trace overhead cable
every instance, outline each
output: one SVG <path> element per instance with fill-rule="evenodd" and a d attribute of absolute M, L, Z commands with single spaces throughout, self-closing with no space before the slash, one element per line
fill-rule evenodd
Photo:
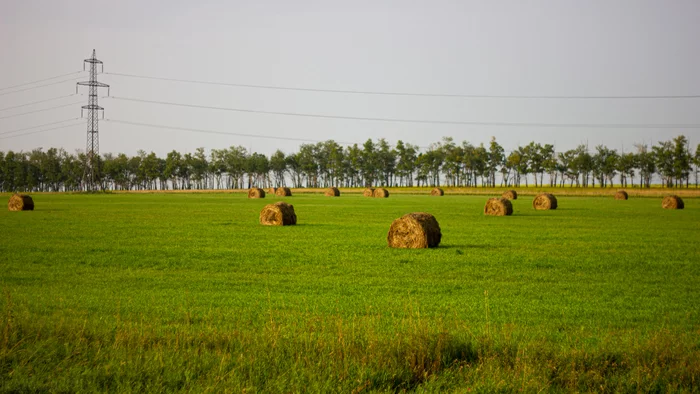
<path fill-rule="evenodd" d="M 43 130 L 34 131 L 34 132 L 20 134 L 2 137 L 0 137 L 0 139 L 6 139 L 25 136 L 33 134 L 41 133 L 54 130 L 59 129 L 76 126 L 84 123 L 80 122 L 77 123 L 55 127 Z"/>
<path fill-rule="evenodd" d="M 0 135 L 10 134 L 27 130 L 49 126 L 56 124 L 64 123 L 69 121 L 73 121 L 81 118 L 72 118 L 74 119 L 70 119 L 59 121 L 53 122 L 35 126 L 8 131 L 0 132 Z"/>
<path fill-rule="evenodd" d="M 285 140 L 303 142 L 324 142 L 320 140 L 302 138 L 286 137 L 263 135 L 227 132 L 212 130 L 201 129 L 180 127 L 163 125 L 125 121 L 108 118 L 103 120 L 112 123 L 116 123 L 137 126 L 184 131 L 213 134 L 236 136 L 280 140 Z M 352 144 L 351 142 L 335 141 L 342 144 Z"/>
<path fill-rule="evenodd" d="M 48 78 L 30 82 L 28 82 L 12 86 L 11 86 L 0 88 L 0 91 L 14 88 L 33 84 L 42 82 L 63 77 L 70 75 L 82 73 L 85 71 L 76 71 L 69 73 L 60 75 Z"/>
<path fill-rule="evenodd" d="M 426 120 L 391 118 L 363 117 L 352 116 L 332 115 L 256 110 L 236 108 L 220 107 L 178 103 L 111 96 L 108 97 L 112 99 L 135 102 L 202 109 L 271 115 L 333 119 L 385 122 L 402 123 L 425 124 L 460 125 L 483 126 L 522 127 L 545 127 L 568 128 L 626 128 L 681 129 L 691 129 L 700 128 L 700 124 L 602 124 L 556 123 L 500 122 L 464 121 L 436 120 Z"/>
<path fill-rule="evenodd" d="M 5 119 L 19 116 L 42 112 L 55 109 L 60 108 L 76 105 L 82 103 L 80 102 L 73 102 L 75 103 L 70 103 L 58 106 L 32 111 L 1 117 L 0 118 L 1 119 Z"/>
<path fill-rule="evenodd" d="M 74 81 L 78 79 L 81 79 L 83 77 L 75 77 L 73 78 L 67 79 L 59 81 L 52 83 L 26 88 L 2 93 L 0 93 L 0 96 L 2 96 L 20 92 L 31 90 L 44 87 L 51 86 L 63 83 L 65 82 Z"/>
<path fill-rule="evenodd" d="M 74 96 L 78 94 L 69 94 L 71 95 L 67 95 L 44 100 L 37 101 L 11 107 L 8 107 L 0 109 L 0 111 L 3 111 L 32 105 L 47 102 L 61 99 Z"/>
<path fill-rule="evenodd" d="M 563 95 L 491 95 L 469 94 L 452 94 L 430 93 L 374 91 L 310 88 L 267 85 L 232 83 L 169 78 L 111 72 L 103 74 L 109 75 L 183 83 L 237 87 L 278 90 L 329 93 L 393 96 L 433 97 L 452 98 L 491 99 L 558 99 L 577 100 L 600 99 L 610 99 L 614 100 L 623 99 L 696 99 L 700 98 L 700 94 L 678 95 Z"/>

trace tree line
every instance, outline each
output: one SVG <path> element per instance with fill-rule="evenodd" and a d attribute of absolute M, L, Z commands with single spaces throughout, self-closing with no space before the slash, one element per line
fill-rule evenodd
<path fill-rule="evenodd" d="M 286 154 L 279 149 L 269 157 L 237 145 L 226 149 L 212 149 L 208 155 L 202 147 L 192 153 L 170 152 L 164 158 L 141 150 L 134 156 L 108 154 L 92 158 L 81 152 L 73 154 L 60 148 L 36 149 L 29 152 L 0 151 L 0 190 L 5 192 L 58 191 L 86 191 L 84 175 L 87 165 L 91 163 L 102 190 L 157 190 L 230 189 L 256 187 L 359 187 L 378 186 L 515 187 L 525 185 L 560 187 L 612 187 L 614 182 L 625 187 L 651 187 L 653 176 L 658 176 L 664 187 L 690 187 L 692 174 L 697 189 L 700 164 L 700 143 L 692 154 L 686 137 L 682 135 L 652 146 L 637 143 L 633 152 L 623 153 L 598 144 L 591 152 L 585 145 L 563 152 L 555 152 L 553 145 L 532 142 L 507 153 L 493 136 L 489 144 L 476 146 L 466 141 L 458 144 L 450 136 L 422 150 L 417 146 L 399 141 L 393 147 L 384 139 L 368 139 L 364 144 L 345 147 L 332 140 L 311 144 L 302 144 L 296 152 Z"/>

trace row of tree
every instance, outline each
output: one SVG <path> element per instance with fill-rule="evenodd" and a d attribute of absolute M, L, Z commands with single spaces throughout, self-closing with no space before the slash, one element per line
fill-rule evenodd
<path fill-rule="evenodd" d="M 585 145 L 563 152 L 555 152 L 553 145 L 531 142 L 507 154 L 494 137 L 487 146 L 475 146 L 466 141 L 458 144 L 448 137 L 422 151 L 416 146 L 400 141 L 393 147 L 384 139 L 368 140 L 361 146 L 355 145 L 344 147 L 332 140 L 299 146 L 299 151 L 287 154 L 278 150 L 269 157 L 238 146 L 225 149 L 213 149 L 208 156 L 202 147 L 191 153 L 170 152 L 164 158 L 142 151 L 131 157 L 121 154 L 90 158 L 84 153 L 71 154 L 62 149 L 34 150 L 30 152 L 0 152 L 0 191 L 86 191 L 85 175 L 87 168 L 92 167 L 100 183 L 99 187 L 106 190 L 224 189 L 277 186 L 308 187 L 344 186 L 349 187 L 378 186 L 503 186 L 508 187 L 533 184 L 539 186 L 612 187 L 615 180 L 624 187 L 650 187 L 655 174 L 665 187 L 690 187 L 692 174 L 697 188 L 700 164 L 700 144 L 692 154 L 685 136 L 681 135 L 669 141 L 661 142 L 654 146 L 635 145 L 635 152 L 624 153 L 599 145 L 591 153 Z"/>

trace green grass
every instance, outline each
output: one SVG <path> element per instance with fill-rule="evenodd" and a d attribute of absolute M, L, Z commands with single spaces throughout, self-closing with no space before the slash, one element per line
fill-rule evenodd
<path fill-rule="evenodd" d="M 0 391 L 187 391 L 234 392 L 519 391 L 700 391 L 700 199 L 686 198 L 684 211 L 662 210 L 659 198 L 634 198 L 624 202 L 602 197 L 561 197 L 556 211 L 534 211 L 531 197 L 516 199 L 512 217 L 485 217 L 482 213 L 485 197 L 393 195 L 388 199 L 372 199 L 350 194 L 331 199 L 317 194 L 287 197 L 298 215 L 298 226 L 267 227 L 257 224 L 261 207 L 280 198 L 249 200 L 240 194 L 141 194 L 85 195 L 35 194 L 35 212 L 0 212 Z M 427 211 L 436 216 L 444 234 L 439 249 L 397 250 L 386 248 L 386 234 L 393 219 L 412 211 Z"/>

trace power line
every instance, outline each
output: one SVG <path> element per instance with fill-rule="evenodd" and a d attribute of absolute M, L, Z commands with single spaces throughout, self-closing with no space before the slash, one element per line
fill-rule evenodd
<path fill-rule="evenodd" d="M 67 79 L 52 83 L 27 88 L 8 92 L 2 93 L 0 93 L 0 96 L 26 91 L 39 88 L 56 85 L 62 83 L 76 80 L 81 78 L 83 77 L 75 77 L 73 78 Z"/>
<path fill-rule="evenodd" d="M 28 82 L 12 86 L 0 88 L 0 91 L 14 88 L 33 84 L 50 80 L 63 77 L 70 75 L 81 73 L 84 71 L 76 71 L 74 72 L 73 72 L 56 76 L 31 82 Z"/>
<path fill-rule="evenodd" d="M 83 123 L 83 121 L 67 125 L 61 126 L 56 127 L 43 130 L 36 131 L 28 133 L 21 134 L 3 137 L 0 137 L 0 139 L 6 139 L 24 136 L 34 134 L 41 133 L 53 130 L 65 128 L 70 127 L 77 126 Z"/>
<path fill-rule="evenodd" d="M 373 95 L 396 96 L 431 97 L 454 98 L 502 99 L 577 99 L 581 100 L 596 99 L 696 99 L 700 98 L 700 94 L 696 95 L 596 95 L 592 96 L 572 95 L 492 95 L 458 94 L 420 93 L 351 90 L 288 87 L 284 86 L 231 83 L 192 80 L 119 73 L 106 73 L 104 74 L 126 77 L 196 84 L 251 88 L 278 90 L 330 93 Z"/>
<path fill-rule="evenodd" d="M 37 128 L 54 125 L 55 124 L 64 123 L 70 121 L 74 121 L 79 119 L 81 118 L 76 118 L 72 119 L 69 119 L 61 121 L 53 122 L 40 125 L 36 126 L 19 129 L 17 129 L 9 131 L 5 131 L 1 133 L 0 134 L 1 135 L 9 134 Z"/>
<path fill-rule="evenodd" d="M 390 118 L 361 117 L 349 116 L 314 114 L 287 112 L 269 111 L 219 107 L 177 103 L 110 96 L 111 99 L 144 103 L 176 106 L 181 107 L 227 111 L 259 114 L 332 119 L 371 121 L 401 123 L 425 124 L 460 125 L 483 126 L 526 127 L 547 127 L 570 128 L 662 128 L 687 129 L 700 128 L 700 124 L 577 124 L 555 123 L 499 122 L 457 121 L 433 120 L 425 120 Z"/>
<path fill-rule="evenodd" d="M 0 109 L 0 111 L 3 111 L 32 105 L 47 102 L 61 99 L 69 97 L 76 95 L 77 94 L 71 94 L 69 95 L 63 96 L 50 99 L 43 100 L 25 104 L 19 105 L 13 107 L 9 107 Z"/>
<path fill-rule="evenodd" d="M 76 102 L 74 103 L 70 103 L 58 106 L 51 107 L 49 108 L 32 111 L 3 117 L 0 117 L 0 119 L 5 119 L 35 113 L 42 112 L 55 109 L 60 108 L 66 107 L 78 104 L 81 102 Z"/>
<path fill-rule="evenodd" d="M 125 121 L 114 119 L 105 119 L 105 121 L 112 123 L 116 123 L 137 126 L 141 126 L 154 128 L 174 130 L 213 134 L 245 137 L 280 140 L 285 140 L 301 142 L 325 142 L 320 140 L 300 138 L 272 136 L 240 133 L 225 132 L 221 131 L 201 129 L 177 127 L 173 126 L 161 125 L 144 123 Z M 350 142 L 335 141 L 342 144 L 354 144 Z"/>

